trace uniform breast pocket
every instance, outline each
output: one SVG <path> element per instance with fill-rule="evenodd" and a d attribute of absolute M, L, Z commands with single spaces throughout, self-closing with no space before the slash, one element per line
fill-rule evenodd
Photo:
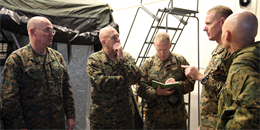
<path fill-rule="evenodd" d="M 24 77 L 25 80 L 33 80 L 39 82 L 43 80 L 44 78 L 44 70 L 43 69 L 33 68 L 29 68 L 25 70 Z"/>
<path fill-rule="evenodd" d="M 149 77 L 148 76 L 149 81 L 154 80 L 162 82 L 163 81 L 161 81 L 163 74 L 164 76 L 163 71 L 155 70 L 151 70 L 148 75 Z"/>
<path fill-rule="evenodd" d="M 26 68 L 24 74 L 23 81 L 21 87 L 21 94 L 25 96 L 22 97 L 28 97 L 33 99 L 38 95 L 41 93 L 42 89 L 42 87 L 41 87 L 44 83 L 45 82 L 44 79 L 44 71 L 40 69 L 34 68 Z"/>
<path fill-rule="evenodd" d="M 165 69 L 165 76 L 168 78 L 173 78 L 177 81 L 182 80 L 183 76 L 184 78 L 184 73 L 181 67 L 177 66 L 173 66 L 175 67 L 170 67 Z"/>
<path fill-rule="evenodd" d="M 175 73 L 176 74 L 181 73 L 182 69 L 180 67 L 176 66 L 174 67 L 166 68 L 165 70 L 170 73 Z"/>
<path fill-rule="evenodd" d="M 63 67 L 61 66 L 54 66 L 52 69 L 52 77 L 54 78 L 55 82 L 59 83 L 57 84 L 62 84 L 63 82 L 64 73 L 65 71 Z"/>

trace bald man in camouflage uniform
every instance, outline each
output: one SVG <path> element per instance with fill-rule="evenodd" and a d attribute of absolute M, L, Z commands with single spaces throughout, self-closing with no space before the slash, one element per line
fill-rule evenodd
<path fill-rule="evenodd" d="M 144 62 L 141 67 L 143 72 L 143 76 L 137 88 L 138 95 L 142 97 L 146 101 L 147 105 L 146 109 L 145 124 L 144 129 L 187 129 L 186 121 L 188 117 L 184 102 L 184 95 L 194 90 L 194 80 L 188 79 L 185 75 L 184 69 L 180 67 L 182 64 L 189 65 L 186 59 L 181 55 L 175 53 L 171 53 L 169 50 L 171 46 L 169 33 L 161 32 L 156 35 L 154 45 L 158 53 L 151 57 Z M 163 89 L 159 86 L 156 90 L 152 88 L 152 80 L 154 80 L 165 83 L 170 83 L 179 82 L 179 89 L 174 90 L 170 90 L 172 87 Z"/>
<path fill-rule="evenodd" d="M 5 124 L 5 128 L 10 129 L 65 129 L 65 114 L 67 119 L 66 123 L 70 130 L 74 129 L 76 124 L 75 119 L 75 105 L 68 72 L 65 61 L 60 53 L 48 47 L 52 44 L 52 39 L 55 33 L 51 23 L 47 18 L 37 16 L 32 18 L 28 21 L 27 28 L 29 36 L 30 42 L 27 46 L 21 48 L 15 51 L 7 58 L 2 74 L 1 86 L 2 110 L 2 118 L 4 118 Z"/>
<path fill-rule="evenodd" d="M 135 61 L 133 57 L 129 54 L 123 51 L 121 46 L 118 32 L 114 28 L 110 27 L 106 27 L 102 29 L 101 28 L 99 37 L 102 44 L 103 48 L 102 50 L 91 55 L 88 59 L 87 69 L 86 70 L 92 85 L 91 90 L 91 94 L 92 102 L 90 108 L 90 114 L 89 116 L 91 129 L 134 129 L 134 106 L 133 102 L 131 98 L 132 94 L 132 89 L 129 85 L 129 83 L 135 84 L 140 80 L 141 76 L 141 71 L 139 67 L 135 65 Z"/>
<path fill-rule="evenodd" d="M 201 130 L 214 129 L 216 128 L 217 117 L 218 99 L 218 94 L 220 90 L 224 84 L 224 82 L 218 82 L 212 77 L 216 74 L 217 67 L 221 62 L 220 58 L 224 58 L 230 55 L 230 53 L 226 51 L 221 42 L 222 26 L 225 20 L 229 15 L 233 13 L 231 9 L 228 7 L 220 5 L 214 7 L 207 11 L 206 16 L 205 22 L 205 26 L 203 30 L 207 33 L 209 40 L 218 42 L 217 43 L 217 47 L 212 51 L 211 56 L 212 56 L 208 64 L 204 73 L 204 74 L 200 73 L 196 67 L 192 66 L 183 66 L 181 67 L 186 68 L 186 76 L 194 79 L 201 82 L 202 86 L 202 89 L 200 103 L 200 124 L 198 130 L 201 129 Z M 223 73 L 225 72 L 221 72 L 219 73 Z"/>
<path fill-rule="evenodd" d="M 257 18 L 252 12 L 243 12 L 237 13 L 228 17 L 222 28 L 222 42 L 227 51 L 231 53 L 231 56 L 223 60 L 225 74 L 227 74 L 226 82 L 221 91 L 219 100 L 218 113 L 217 129 L 260 129 L 260 67 L 260 41 L 255 43 L 255 38 L 257 34 L 258 24 Z"/>

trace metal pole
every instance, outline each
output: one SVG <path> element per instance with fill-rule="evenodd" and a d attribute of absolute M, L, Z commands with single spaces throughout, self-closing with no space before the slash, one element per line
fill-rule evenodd
<path fill-rule="evenodd" d="M 19 50 L 20 46 L 17 40 L 15 35 L 12 33 L 11 33 L 14 40 Z"/>

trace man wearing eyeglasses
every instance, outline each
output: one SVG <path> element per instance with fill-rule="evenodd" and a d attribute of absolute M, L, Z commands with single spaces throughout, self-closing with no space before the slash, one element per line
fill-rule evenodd
<path fill-rule="evenodd" d="M 73 130 L 76 124 L 75 119 L 75 105 L 68 72 L 65 61 L 60 53 L 48 47 L 51 45 L 55 31 L 50 21 L 43 17 L 35 16 L 28 21 L 27 28 L 30 41 L 28 45 L 13 52 L 6 61 L 2 75 L 1 85 L 2 111 L 2 116 L 5 122 L 5 127 L 8 129 L 65 129 L 65 115 L 67 120 L 66 123 L 69 130 Z"/>
<path fill-rule="evenodd" d="M 183 94 L 189 93 L 194 90 L 194 86 L 195 80 L 189 79 L 185 76 L 185 69 L 181 68 L 181 64 L 190 65 L 187 61 L 183 56 L 169 51 L 171 47 L 170 38 L 169 33 L 161 32 L 156 35 L 154 42 L 154 45 L 157 51 L 157 53 L 148 59 L 142 64 L 141 68 L 143 72 L 143 76 L 140 82 L 137 87 L 137 91 L 138 95 L 145 99 L 147 104 L 146 109 L 145 122 L 144 129 L 187 129 L 186 120 L 188 119 L 188 115 L 185 107 Z M 172 87 L 163 89 L 160 85 L 157 89 L 153 89 L 152 84 L 152 79 L 164 83 L 170 83 L 179 82 L 179 89 L 172 90 Z"/>

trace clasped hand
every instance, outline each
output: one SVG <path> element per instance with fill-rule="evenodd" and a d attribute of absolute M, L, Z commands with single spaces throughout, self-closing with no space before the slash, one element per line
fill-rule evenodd
<path fill-rule="evenodd" d="M 116 52 L 120 59 L 123 59 L 124 58 L 122 45 L 120 44 L 122 43 L 118 42 L 113 45 L 113 50 Z"/>

